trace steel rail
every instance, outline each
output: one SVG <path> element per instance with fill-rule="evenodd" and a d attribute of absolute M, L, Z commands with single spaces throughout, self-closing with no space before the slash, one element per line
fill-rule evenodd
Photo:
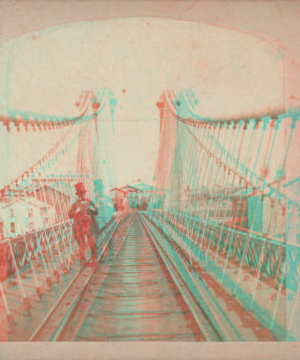
<path fill-rule="evenodd" d="M 188 298 L 187 300 L 187 304 L 193 314 L 198 325 L 202 327 L 202 322 L 206 323 L 215 333 L 221 341 L 243 341 L 242 337 L 227 315 L 222 313 L 222 309 L 212 295 L 209 290 L 203 282 L 199 283 L 195 278 L 191 266 L 188 261 L 184 262 L 181 255 L 176 250 L 169 242 L 168 235 L 164 233 L 161 235 L 161 231 L 144 215 L 143 221 L 155 246 L 163 258 L 176 285 L 180 278 L 183 285 L 182 288 L 183 294 L 187 291 L 192 295 L 194 302 L 192 303 Z M 159 241 L 158 236 L 164 237 L 167 240 L 164 245 L 170 245 L 168 246 L 163 246 L 163 242 Z M 160 234 L 155 236 L 154 231 Z"/>
<path fill-rule="evenodd" d="M 234 293 L 233 289 L 236 287 L 237 281 L 229 278 L 224 279 L 225 275 L 224 268 L 216 264 L 215 260 L 209 260 L 208 258 L 208 263 L 204 264 L 205 270 L 209 264 L 210 271 L 214 272 L 217 277 L 221 282 L 225 288 L 229 289 L 229 291 L 233 293 L 233 297 L 238 298 L 241 302 L 245 310 L 251 310 L 253 314 L 262 326 L 268 329 L 272 330 L 272 334 L 277 340 L 281 340 L 285 339 L 285 330 L 279 323 L 271 328 L 270 324 L 271 318 L 269 312 L 264 311 L 262 305 L 256 304 L 254 312 L 250 307 L 247 295 L 245 291 L 241 288 L 237 288 L 237 293 Z M 161 214 L 158 218 L 158 227 L 162 226 L 163 230 L 161 231 L 169 233 L 170 227 L 174 231 L 173 227 Z M 180 249 L 182 245 L 177 241 L 179 240 L 186 243 L 188 239 L 190 242 L 191 240 L 182 230 L 178 230 L 178 234 L 174 235 L 177 237 L 176 244 Z M 278 277 L 279 263 L 275 263 L 277 270 L 276 272 Z M 168 224 L 169 228 L 168 231 L 163 224 Z M 284 283 L 286 282 L 280 279 L 280 283 Z M 170 237 L 174 236 L 173 232 L 170 232 L 171 233 Z M 264 273 L 268 276 L 272 276 L 266 272 Z M 292 289 L 292 285 L 289 285 L 288 288 Z M 199 254 L 197 259 L 200 261 Z M 291 336 L 291 341 L 294 341 L 292 337 Z M 249 271 L 245 273 L 249 275 Z M 280 252 L 279 252 L 279 254 L 285 254 Z"/>
<path fill-rule="evenodd" d="M 35 331 L 30 338 L 29 341 L 56 341 L 60 337 L 72 314 L 75 312 L 87 286 L 93 276 L 96 272 L 96 268 L 82 268 L 78 274 L 69 285 L 48 313 L 40 325 Z M 117 224 L 112 223 L 111 227 L 102 242 L 104 245 L 97 259 L 99 263 L 108 247 L 109 244 L 114 234 L 121 228 L 125 228 L 132 219 L 132 216 Z M 53 321 L 52 317 L 55 317 L 63 301 L 65 301 L 67 305 L 62 314 L 59 314 L 58 320 L 56 319 L 54 326 L 49 323 Z M 83 278 L 82 282 L 76 290 L 75 295 L 73 294 L 71 301 L 68 301 L 68 296 L 80 281 Z M 42 333 L 46 331 L 46 336 Z M 47 331 L 47 326 L 49 327 Z"/>
<path fill-rule="evenodd" d="M 40 335 L 47 325 L 48 322 L 50 318 L 55 312 L 56 311 L 63 300 L 68 294 L 74 284 L 76 284 L 82 275 L 85 270 L 87 270 L 86 268 L 82 268 L 78 273 L 76 277 L 72 280 L 65 290 L 47 314 L 44 319 L 39 326 L 34 332 L 30 338 L 29 341 L 36 341 Z M 102 244 L 104 244 L 104 246 L 99 255 L 97 260 L 100 261 L 100 260 L 110 241 L 114 233 L 118 227 L 119 223 L 114 223 L 113 221 L 110 225 L 106 235 L 102 241 Z M 89 269 L 88 269 L 88 273 L 89 273 L 93 270 Z M 80 290 L 82 291 L 84 287 L 85 286 Z"/>
<path fill-rule="evenodd" d="M 178 270 L 160 244 L 151 230 L 148 224 L 144 221 L 140 220 L 158 252 L 160 256 L 167 268 L 171 276 L 173 281 L 184 299 L 186 304 L 190 310 L 200 330 L 205 337 L 206 341 L 212 341 L 217 339 L 218 341 L 225 340 L 219 333 L 202 311 L 204 310 L 200 307 L 196 308 L 194 303 L 191 300 L 188 295 L 192 295 L 193 296 L 184 280 L 181 276 Z M 209 324 L 209 329 L 207 325 L 207 324 Z"/>
<path fill-rule="evenodd" d="M 170 274 L 174 283 L 178 289 L 186 304 L 194 318 L 198 326 L 201 333 L 202 333 L 206 340 L 211 341 L 219 341 L 223 339 L 219 336 L 218 336 L 216 330 L 215 332 L 210 325 L 209 329 L 205 329 L 199 321 L 197 315 L 197 310 L 194 309 L 189 297 L 191 297 L 191 294 L 187 294 L 185 290 L 182 289 L 182 286 L 177 279 L 173 277 L 172 273 L 176 272 L 176 268 L 170 268 L 169 263 L 165 258 L 161 256 L 160 252 L 158 252 L 159 256 L 163 263 L 169 271 Z M 92 300 L 90 305 L 87 307 L 85 303 L 86 309 L 83 315 L 80 320 L 75 329 L 72 333 L 71 341 L 74 340 L 82 325 L 92 306 L 94 301 Z M 64 321 L 64 324 L 60 327 L 58 336 L 57 336 L 52 340 L 60 340 L 60 336 L 65 328 L 63 327 L 67 325 L 67 321 Z M 144 223 L 141 221 L 139 216 L 137 216 L 149 239 L 153 242 L 151 236 Z M 125 238 L 123 242 L 125 241 L 127 236 L 130 228 L 126 232 Z M 133 223 L 134 219 L 130 224 L 130 227 Z M 157 250 L 157 247 L 154 243 L 154 246 Z M 72 312 L 76 311 L 75 307 Z M 103 278 L 102 285 L 104 282 Z M 68 320 L 70 317 L 68 315 Z"/>
<path fill-rule="evenodd" d="M 78 297 L 74 300 L 74 302 L 66 314 L 66 315 L 62 320 L 57 328 L 53 337 L 52 336 L 52 341 L 59 341 L 61 338 L 64 331 L 68 324 L 69 320 L 76 311 L 79 304 L 84 294 L 85 287 Z M 129 230 L 131 225 L 134 220 L 134 215 L 133 215 L 124 223 L 123 232 L 125 229 L 125 234 L 122 238 L 121 243 L 123 243 L 126 239 Z M 72 335 L 73 340 L 76 336 L 90 309 L 92 305 L 91 303 L 87 308 L 84 314 L 79 323 L 76 327 Z M 92 277 L 92 276 L 96 276 L 96 268 L 94 272 L 88 282 L 90 282 Z M 106 274 L 105 278 L 108 275 Z"/>
<path fill-rule="evenodd" d="M 235 340 L 243 340 L 241 337 L 229 335 L 219 322 L 215 320 L 211 321 L 211 314 L 207 315 L 207 309 L 205 311 L 197 299 L 194 294 L 196 292 L 191 290 L 191 286 L 187 283 L 185 278 L 179 273 L 182 268 L 178 269 L 170 257 L 165 250 L 159 243 L 151 229 L 148 223 L 137 214 L 137 219 L 144 229 L 147 235 L 153 244 L 158 256 L 162 261 L 171 276 L 172 281 L 178 290 L 194 319 L 201 333 L 207 341 L 225 341 L 234 339 Z M 72 333 L 71 340 L 75 339 L 94 302 L 93 298 L 87 303 L 85 303 L 85 309 L 81 317 L 79 322 L 76 322 L 76 326 L 72 330 L 70 323 L 79 306 L 83 300 L 83 296 L 87 288 L 87 283 L 90 282 L 93 277 L 97 276 L 97 270 L 90 275 L 89 278 L 76 297 L 72 301 L 70 305 L 66 308 L 64 314 L 55 325 L 52 333 L 44 340 L 53 341 L 63 341 L 66 329 Z M 122 237 L 120 249 L 127 237 L 133 223 L 136 218 L 135 216 L 131 216 L 123 227 L 121 237 Z M 101 280 L 101 284 L 97 291 L 98 293 L 108 273 L 106 273 Z"/>

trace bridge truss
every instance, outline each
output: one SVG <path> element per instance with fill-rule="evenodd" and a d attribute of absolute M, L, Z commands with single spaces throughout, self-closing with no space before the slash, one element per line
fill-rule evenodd
<path fill-rule="evenodd" d="M 163 92 L 157 104 L 160 111 L 161 124 L 160 129 L 160 144 L 155 177 L 154 187 L 161 190 L 154 203 L 154 207 L 151 216 L 168 235 L 175 239 L 183 250 L 187 252 L 191 263 L 196 262 L 211 272 L 241 300 L 245 307 L 257 315 L 265 325 L 277 333 L 281 339 L 299 338 L 297 315 L 299 292 L 300 259 L 299 232 L 300 221 L 299 200 L 300 180 L 299 176 L 300 160 L 298 148 L 299 124 L 299 113 L 289 113 L 250 119 L 220 119 L 202 118 L 197 113 L 197 101 L 191 90 L 183 90 L 177 96 L 171 91 Z"/>
<path fill-rule="evenodd" d="M 78 114 L 77 118 L 65 118 L 35 114 L 10 110 L 9 115 L 0 117 L 1 136 L 6 140 L 6 167 L 3 173 L 6 177 L 6 184 L 0 190 L 0 280 L 1 322 L 1 339 L 7 338 L 6 318 L 10 322 L 18 321 L 12 313 L 10 308 L 11 294 L 17 290 L 21 301 L 26 311 L 30 312 L 31 305 L 28 299 L 33 290 L 41 297 L 48 292 L 47 286 L 54 291 L 53 286 L 62 276 L 71 281 L 78 270 L 77 261 L 77 250 L 72 233 L 72 222 L 69 218 L 70 207 L 75 200 L 75 192 L 74 185 L 78 182 L 83 182 L 90 199 L 95 198 L 93 181 L 100 178 L 108 189 L 115 179 L 114 168 L 107 160 L 111 155 L 114 129 L 113 120 L 115 107 L 117 102 L 112 91 L 108 88 L 101 88 L 96 94 L 89 91 L 82 93 L 76 104 Z M 45 147 L 51 145 L 39 159 L 40 154 L 34 154 L 35 161 L 31 158 L 19 167 L 25 169 L 21 174 L 14 174 L 13 165 L 24 154 L 14 151 L 14 145 L 22 143 L 21 149 L 26 153 L 26 148 L 34 147 L 33 138 L 45 138 Z M 102 232 L 97 241 L 98 248 L 102 244 L 119 220 L 114 218 L 112 210 L 104 209 Z"/>

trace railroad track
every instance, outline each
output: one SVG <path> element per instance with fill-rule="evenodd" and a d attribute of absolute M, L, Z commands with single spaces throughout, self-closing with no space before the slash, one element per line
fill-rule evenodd
<path fill-rule="evenodd" d="M 54 305 L 47 314 L 44 319 L 33 333 L 28 340 L 31 341 L 52 341 L 56 339 L 58 331 L 63 325 L 66 320 L 87 288 L 89 282 L 95 271 L 95 268 L 86 267 L 82 269 L 68 286 Z M 97 250 L 98 252 L 98 263 L 106 255 L 110 243 L 113 242 L 117 243 L 116 239 L 122 238 L 118 236 L 130 227 L 133 216 L 129 214 L 121 223 L 111 225 L 106 235 Z"/>
<path fill-rule="evenodd" d="M 31 337 L 30 341 L 148 341 L 239 341 L 243 340 L 234 326 L 218 308 L 203 285 L 196 282 L 187 264 L 183 262 L 175 250 L 156 227 L 145 216 L 134 212 L 119 228 L 103 251 L 97 269 L 85 268 L 61 300 Z"/>

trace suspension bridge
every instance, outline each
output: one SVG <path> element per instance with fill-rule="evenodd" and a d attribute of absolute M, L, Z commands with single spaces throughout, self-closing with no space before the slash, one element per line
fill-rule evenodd
<path fill-rule="evenodd" d="M 74 185 L 80 181 L 84 184 L 89 199 L 95 199 L 94 181 L 101 178 L 105 188 L 109 189 L 114 180 L 113 146 L 114 122 L 114 108 L 117 102 L 111 89 L 102 87 L 97 93 L 84 92 L 76 102 L 78 116 L 72 119 L 10 111 L 9 115 L 0 117 L 1 131 L 6 134 L 7 167 L 7 182 L 1 190 L 0 294 L 1 324 L 1 341 L 122 341 L 126 340 L 175 341 L 299 341 L 299 196 L 300 182 L 296 175 L 300 159 L 296 150 L 299 127 L 299 113 L 270 114 L 251 119 L 203 118 L 197 113 L 197 101 L 191 90 L 183 90 L 176 94 L 172 91 L 163 91 L 157 103 L 160 119 L 160 143 L 150 203 L 146 210 L 131 209 L 127 206 L 117 213 L 103 200 L 100 234 L 96 236 L 97 266 L 81 266 L 78 260 L 78 248 L 73 231 L 73 221 L 69 216 L 70 207 L 75 201 Z M 16 174 L 10 164 L 14 163 L 12 140 L 20 142 L 27 138 L 48 138 L 52 135 L 49 150 L 28 167 L 24 164 L 24 172 Z"/>

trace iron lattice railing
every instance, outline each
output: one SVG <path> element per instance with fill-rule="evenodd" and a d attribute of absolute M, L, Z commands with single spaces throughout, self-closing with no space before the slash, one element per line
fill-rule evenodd
<path fill-rule="evenodd" d="M 263 304 L 263 310 L 259 314 L 267 315 L 266 325 L 273 330 L 276 319 L 278 303 L 280 296 L 289 301 L 289 312 L 290 318 L 286 318 L 286 323 L 278 327 L 281 332 L 291 329 L 299 295 L 300 251 L 300 246 L 296 244 L 289 244 L 250 230 L 227 224 L 217 219 L 207 219 L 201 222 L 201 217 L 192 216 L 192 219 L 185 215 L 180 218 L 180 212 L 175 215 L 156 210 L 152 213 L 148 212 L 149 217 L 165 232 L 169 234 L 181 248 L 186 249 L 189 255 L 205 267 L 214 268 L 218 277 L 224 284 L 228 282 L 226 278 L 226 271 L 231 263 L 235 265 L 235 276 L 230 288 L 233 295 L 241 298 L 250 310 L 255 312 L 258 307 L 255 301 L 257 289 L 261 286 L 260 282 L 264 281 L 269 290 Z M 249 293 L 245 295 L 244 289 L 241 293 L 241 286 L 244 280 L 250 276 L 246 275 L 250 273 L 254 280 L 249 289 Z M 270 301 L 276 301 L 275 305 L 270 313 Z"/>

